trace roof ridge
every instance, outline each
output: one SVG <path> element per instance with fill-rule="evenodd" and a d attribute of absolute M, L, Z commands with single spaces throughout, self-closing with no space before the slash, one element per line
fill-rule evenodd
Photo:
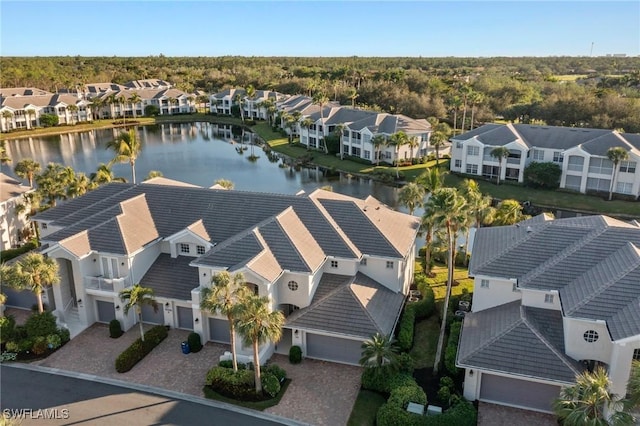
<path fill-rule="evenodd" d="M 525 307 L 521 305 L 520 308 L 520 313 L 522 322 L 535 334 L 542 343 L 554 353 L 561 361 L 566 366 L 577 375 L 580 373 L 575 367 L 568 362 L 563 353 L 559 351 L 547 340 L 545 336 L 540 333 L 534 325 L 530 322 L 526 316 Z"/>
<path fill-rule="evenodd" d="M 578 251 L 587 243 L 598 237 L 608 229 L 607 225 L 602 227 L 596 228 L 591 231 L 561 252 L 552 257 L 524 275 L 519 281 L 518 285 L 526 285 L 527 281 L 529 281 L 540 275 L 542 272 L 566 259 L 570 255 Z M 552 225 L 553 221 L 548 223 Z"/>
<path fill-rule="evenodd" d="M 637 261 L 631 266 L 623 269 L 609 278 L 606 282 L 604 282 L 593 292 L 583 299 L 578 303 L 574 305 L 572 309 L 565 313 L 569 314 L 576 311 L 594 299 L 623 277 L 640 266 L 640 254 L 635 246 L 631 242 L 627 242 L 624 246 L 615 252 L 610 254 L 607 258 L 595 265 L 579 277 L 568 284 L 570 285 L 577 281 L 589 272 L 603 263 L 608 261 L 621 252 L 630 250 L 630 255 L 635 256 Z"/>
<path fill-rule="evenodd" d="M 280 221 L 280 217 L 284 216 L 284 215 L 289 213 L 293 213 L 298 220 L 311 236 L 315 240 L 315 239 L 304 223 L 295 212 L 292 206 L 288 206 L 284 211 L 277 215 L 274 222 L 285 236 L 293 248 L 296 254 L 310 271 L 312 271 L 311 265 L 309 264 L 307 260 L 304 256 L 300 251 L 294 241 Z M 316 240 L 316 244 L 319 245 Z"/>

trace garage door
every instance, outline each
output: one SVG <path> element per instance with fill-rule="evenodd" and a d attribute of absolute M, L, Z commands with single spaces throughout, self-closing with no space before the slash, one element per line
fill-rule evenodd
<path fill-rule="evenodd" d="M 114 303 L 110 302 L 103 301 L 97 300 L 96 303 L 97 304 L 98 322 L 108 323 L 115 318 L 115 314 Z"/>
<path fill-rule="evenodd" d="M 230 338 L 228 321 L 214 318 L 209 318 L 210 340 L 217 342 L 224 343 L 230 343 Z"/>
<path fill-rule="evenodd" d="M 307 333 L 306 338 L 307 357 L 350 364 L 358 364 L 361 357 L 362 350 L 361 348 L 362 342 L 358 341 L 327 336 Z"/>
<path fill-rule="evenodd" d="M 191 308 L 183 307 L 177 307 L 178 321 L 178 328 L 184 329 L 193 330 L 193 312 Z"/>
<path fill-rule="evenodd" d="M 559 396 L 560 386 L 532 382 L 488 374 L 483 374 L 481 383 L 480 400 L 488 402 L 492 402 L 505 404 L 548 412 L 552 412 L 552 401 Z"/>
<path fill-rule="evenodd" d="M 144 305 L 142 309 L 142 319 L 144 323 L 147 323 L 163 325 L 164 323 L 164 309 L 160 303 L 156 312 L 155 313 L 153 307 L 148 305 Z"/>

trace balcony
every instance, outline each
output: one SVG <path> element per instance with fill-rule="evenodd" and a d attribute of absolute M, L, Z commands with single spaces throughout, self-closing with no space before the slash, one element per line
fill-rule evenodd
<path fill-rule="evenodd" d="M 508 159 L 507 157 L 507 163 L 510 164 L 520 164 L 521 160 L 520 158 L 513 158 L 509 157 Z"/>
<path fill-rule="evenodd" d="M 84 278 L 85 282 L 85 288 L 87 289 L 103 291 L 110 292 L 118 292 L 129 286 L 130 286 L 129 279 L 125 277 L 121 278 L 107 278 L 100 276 L 88 276 Z"/>

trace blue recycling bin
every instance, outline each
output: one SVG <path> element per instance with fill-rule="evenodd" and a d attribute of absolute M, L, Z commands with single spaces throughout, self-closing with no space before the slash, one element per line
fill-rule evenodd
<path fill-rule="evenodd" d="M 181 344 L 182 353 L 185 354 L 189 354 L 190 352 L 190 347 L 187 341 L 183 341 Z"/>

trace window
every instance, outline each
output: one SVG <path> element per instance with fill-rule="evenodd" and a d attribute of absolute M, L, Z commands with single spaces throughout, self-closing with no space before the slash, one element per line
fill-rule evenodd
<path fill-rule="evenodd" d="M 533 161 L 544 161 L 544 151 L 536 149 L 534 149 L 533 152 Z"/>
<path fill-rule="evenodd" d="M 566 176 L 565 187 L 567 189 L 572 189 L 570 190 L 580 191 L 581 187 L 582 177 L 580 176 L 576 176 L 568 175 Z"/>
<path fill-rule="evenodd" d="M 481 288 L 489 288 L 489 280 L 486 279 L 482 279 L 481 282 Z"/>
<path fill-rule="evenodd" d="M 358 157 L 360 157 L 360 155 L 361 149 L 357 147 L 352 147 L 351 151 L 351 155 Z"/>
<path fill-rule="evenodd" d="M 520 290 L 517 285 L 517 283 L 513 283 L 512 290 L 512 292 L 520 292 Z"/>
<path fill-rule="evenodd" d="M 477 146 L 468 146 L 467 149 L 467 155 L 470 156 L 478 156 L 479 154 L 479 147 Z"/>
<path fill-rule="evenodd" d="M 568 170 L 582 172 L 584 163 L 584 158 L 579 156 L 569 156 L 568 166 Z"/>
<path fill-rule="evenodd" d="M 583 337 L 586 342 L 591 343 L 595 342 L 598 340 L 599 336 L 596 330 L 589 330 L 584 333 Z"/>
<path fill-rule="evenodd" d="M 463 147 L 463 143 L 461 142 L 456 142 L 456 148 L 458 149 L 462 149 Z"/>
<path fill-rule="evenodd" d="M 371 158 L 371 152 L 366 150 L 364 152 L 364 158 L 368 160 Z"/>
<path fill-rule="evenodd" d="M 613 170 L 613 162 L 607 158 L 591 158 L 589 162 L 589 173 L 602 174 L 611 175 Z"/>
<path fill-rule="evenodd" d="M 544 302 L 547 303 L 554 303 L 554 295 L 550 294 L 545 294 Z"/>
<path fill-rule="evenodd" d="M 587 177 L 586 190 L 592 190 L 604 192 L 608 192 L 610 188 L 611 184 L 610 179 L 605 179 Z"/>
<path fill-rule="evenodd" d="M 384 158 L 387 159 L 391 159 L 392 157 L 391 152 L 385 151 L 384 154 Z"/>
<path fill-rule="evenodd" d="M 640 348 L 636 349 L 634 349 L 633 356 L 633 360 L 635 360 L 640 361 Z"/>
<path fill-rule="evenodd" d="M 41 223 L 42 230 L 43 229 L 47 229 L 48 225 L 45 223 Z"/>
<path fill-rule="evenodd" d="M 454 163 L 454 167 L 459 168 L 461 168 L 462 162 L 461 164 L 461 160 L 456 159 Z"/>
<path fill-rule="evenodd" d="M 362 139 L 364 143 L 370 143 L 371 137 L 371 135 L 367 134 L 362 134 Z"/>
<path fill-rule="evenodd" d="M 476 164 L 467 164 L 466 167 L 466 173 L 469 174 L 477 174 L 478 172 L 478 165 Z"/>
<path fill-rule="evenodd" d="M 197 254 L 201 255 L 205 254 L 205 246 L 199 245 L 197 245 Z"/>
<path fill-rule="evenodd" d="M 367 260 L 366 258 L 362 258 L 360 262 L 360 263 L 362 266 L 366 266 L 367 264 Z"/>
<path fill-rule="evenodd" d="M 291 291 L 295 291 L 298 290 L 299 286 L 297 282 L 292 280 L 288 282 L 288 287 Z"/>
<path fill-rule="evenodd" d="M 628 182 L 617 182 L 616 186 L 616 190 L 615 192 L 623 194 L 632 194 L 632 188 L 633 184 Z"/>
<path fill-rule="evenodd" d="M 386 268 L 389 269 L 393 269 L 394 267 L 394 262 L 392 261 L 387 261 L 386 264 Z"/>
<path fill-rule="evenodd" d="M 332 260 L 330 263 L 331 268 L 338 268 L 338 261 Z"/>
<path fill-rule="evenodd" d="M 636 169 L 636 162 L 632 161 L 621 161 L 620 164 L 620 172 L 623 173 L 635 173 Z"/>
<path fill-rule="evenodd" d="M 189 244 L 184 243 L 180 243 L 180 252 L 183 253 L 190 253 L 190 248 Z"/>
<path fill-rule="evenodd" d="M 563 161 L 563 155 L 561 151 L 554 151 L 553 156 L 553 162 L 558 163 L 562 163 Z"/>

